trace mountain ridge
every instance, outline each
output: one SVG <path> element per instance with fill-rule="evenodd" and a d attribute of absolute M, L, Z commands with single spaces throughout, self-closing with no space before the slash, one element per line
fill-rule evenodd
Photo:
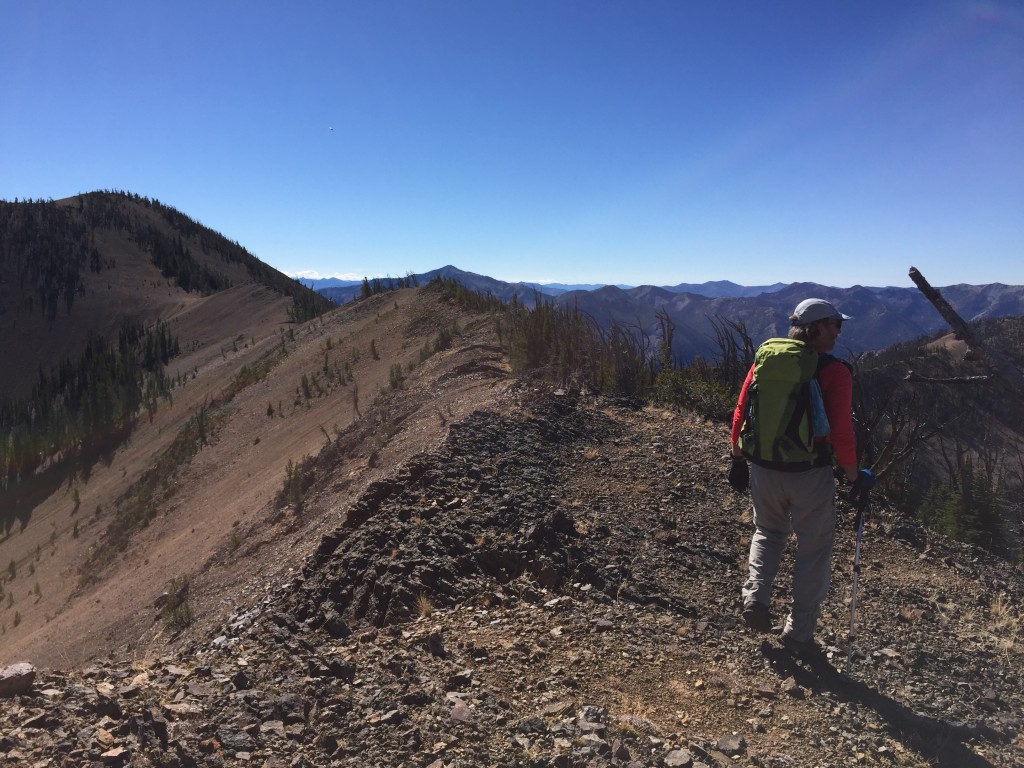
<path fill-rule="evenodd" d="M 629 284 L 537 282 L 529 281 L 509 282 L 494 278 L 486 278 L 506 285 L 526 287 L 537 291 L 542 294 L 553 296 L 575 291 L 593 291 L 610 286 L 625 290 L 644 287 L 657 287 L 676 293 L 692 293 L 709 297 L 730 297 L 753 296 L 782 289 L 788 284 L 782 283 L 760 286 L 745 286 L 726 280 L 707 281 L 703 283 L 683 283 L 657 286 L 649 285 L 640 286 Z M 330 288 L 340 288 L 347 289 L 360 286 L 363 281 L 332 277 L 322 278 L 296 277 L 303 285 L 320 292 Z M 438 269 L 415 275 L 421 279 L 434 275 L 457 278 L 463 274 L 472 278 L 485 276 L 463 271 L 452 265 L 447 265 Z M 369 279 L 388 280 L 387 275 Z"/>
<path fill-rule="evenodd" d="M 806 282 L 747 288 L 723 280 L 695 286 L 680 284 L 674 287 L 643 286 L 635 287 L 603 286 L 590 290 L 565 291 L 549 296 L 533 285 L 508 283 L 448 266 L 412 277 L 422 283 L 439 276 L 454 279 L 469 289 L 494 296 L 504 301 L 516 300 L 529 306 L 539 299 L 561 306 L 577 306 L 605 329 L 615 322 L 649 338 L 655 338 L 659 328 L 657 313 L 664 310 L 677 329 L 674 339 L 674 354 L 678 359 L 713 358 L 718 352 L 716 325 L 724 319 L 741 324 L 754 341 L 786 334 L 789 313 L 802 300 L 813 296 L 829 300 L 855 319 L 845 327 L 837 347 L 852 354 L 879 349 L 937 332 L 947 325 L 917 288 L 852 286 L 846 289 Z M 971 321 L 995 317 L 1024 315 L 1024 287 L 997 283 L 978 286 L 960 283 L 939 289 L 965 319 Z M 320 292 L 339 304 L 360 296 L 359 284 L 343 288 L 324 288 Z M 703 293 L 683 289 L 702 288 Z"/>

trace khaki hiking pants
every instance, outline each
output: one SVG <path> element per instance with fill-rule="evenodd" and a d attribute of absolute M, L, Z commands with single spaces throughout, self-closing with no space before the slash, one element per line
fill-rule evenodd
<path fill-rule="evenodd" d="M 831 467 L 822 467 L 800 472 L 783 472 L 751 464 L 750 487 L 754 513 L 755 532 L 752 538 L 748 562 L 749 574 L 742 590 L 744 603 L 755 600 L 770 607 L 772 586 L 778 571 L 781 558 L 791 532 L 795 533 L 797 541 L 793 576 L 792 605 L 783 633 L 797 641 L 812 640 L 822 603 L 829 589 L 831 572 L 831 559 L 835 530 L 835 481 Z"/>

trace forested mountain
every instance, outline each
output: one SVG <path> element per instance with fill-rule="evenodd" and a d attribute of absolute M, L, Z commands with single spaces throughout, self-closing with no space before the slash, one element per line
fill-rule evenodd
<path fill-rule="evenodd" d="M 199 299 L 242 285 L 259 285 L 291 300 L 291 318 L 302 320 L 322 312 L 331 305 L 320 296 L 260 261 L 238 244 L 159 201 L 120 192 L 93 192 L 58 201 L 0 201 L 0 351 L 11 364 L 0 366 L 0 395 L 26 394 L 40 370 L 48 370 L 80 354 L 93 334 L 112 341 L 126 319 L 149 326 Z"/>
<path fill-rule="evenodd" d="M 128 435 L 140 411 L 154 412 L 160 398 L 169 398 L 174 382 L 165 367 L 184 348 L 194 353 L 209 340 L 194 336 L 179 338 L 179 331 L 206 324 L 195 320 L 205 315 L 218 316 L 226 331 L 256 313 L 252 305 L 278 307 L 281 322 L 309 319 L 333 305 L 260 261 L 237 244 L 158 201 L 115 192 L 95 192 L 60 201 L 0 202 L 0 354 L 5 362 L 0 371 L 0 488 L 9 492 L 47 463 L 85 460 L 117 447 Z M 8 510 L 16 505 L 7 497 Z"/>

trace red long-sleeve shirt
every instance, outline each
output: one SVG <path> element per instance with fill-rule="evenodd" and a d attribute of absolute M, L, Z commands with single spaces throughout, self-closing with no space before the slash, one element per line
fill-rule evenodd
<path fill-rule="evenodd" d="M 838 464 L 844 467 L 857 466 L 856 444 L 852 419 L 852 404 L 853 384 L 852 375 L 848 366 L 837 360 L 821 369 L 817 376 L 822 392 L 826 413 L 830 427 L 830 433 L 824 440 L 832 445 Z M 748 390 L 753 378 L 753 365 L 745 378 L 733 416 L 731 432 L 731 443 L 737 446 L 747 408 Z"/>

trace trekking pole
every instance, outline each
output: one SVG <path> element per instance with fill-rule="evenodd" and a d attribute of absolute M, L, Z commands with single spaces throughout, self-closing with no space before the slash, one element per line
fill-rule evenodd
<path fill-rule="evenodd" d="M 856 636 L 856 610 L 858 581 L 860 570 L 860 552 L 865 521 L 868 511 L 870 486 L 874 484 L 875 476 L 868 470 L 862 470 L 849 493 L 849 499 L 857 511 L 855 522 L 856 528 L 856 540 L 852 582 L 850 616 L 850 627 L 848 637 L 848 655 L 846 669 L 847 675 L 851 671 L 854 652 L 854 643 Z"/>
<path fill-rule="evenodd" d="M 856 522 L 856 540 L 852 582 L 850 617 L 850 626 L 848 636 L 848 655 L 846 667 L 847 674 L 851 672 L 854 650 L 854 643 L 856 636 L 856 610 L 858 579 L 860 571 L 860 551 L 864 525 L 864 508 L 858 504 Z M 867 495 L 865 492 L 863 504 L 866 508 L 867 500 Z"/>

